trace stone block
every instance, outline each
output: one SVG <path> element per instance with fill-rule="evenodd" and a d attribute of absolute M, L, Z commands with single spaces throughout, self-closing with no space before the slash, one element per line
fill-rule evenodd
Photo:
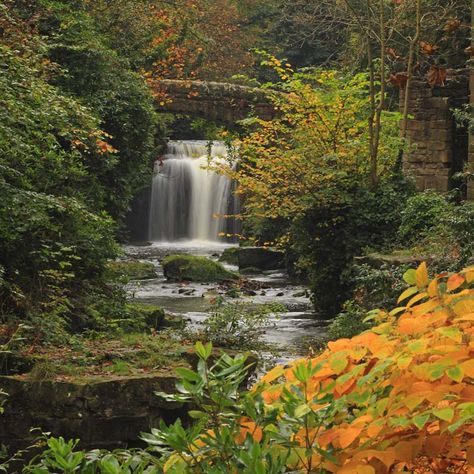
<path fill-rule="evenodd" d="M 449 176 L 445 176 L 444 174 L 440 173 L 430 176 L 426 176 L 425 179 L 424 190 L 429 189 L 441 192 L 445 192 L 449 191 Z"/>
<path fill-rule="evenodd" d="M 450 144 L 448 141 L 444 141 L 438 140 L 440 141 L 432 141 L 430 144 L 430 149 L 434 151 L 445 151 L 449 150 L 450 146 Z"/>
<path fill-rule="evenodd" d="M 427 156 L 429 157 L 428 161 L 433 162 L 441 163 L 445 165 L 451 163 L 452 161 L 452 151 L 448 149 L 448 150 L 433 151 L 428 155 Z"/>
<path fill-rule="evenodd" d="M 447 142 L 451 141 L 453 137 L 452 129 L 430 129 L 429 131 L 429 135 L 430 139 Z"/>
<path fill-rule="evenodd" d="M 411 131 L 412 130 L 419 131 L 423 130 L 427 127 L 427 123 L 425 121 L 411 120 L 408 123 L 407 129 Z"/>

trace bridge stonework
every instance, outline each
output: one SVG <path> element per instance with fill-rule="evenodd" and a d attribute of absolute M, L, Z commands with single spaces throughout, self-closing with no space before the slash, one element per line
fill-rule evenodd
<path fill-rule="evenodd" d="M 414 81 L 410 92 L 409 107 L 409 113 L 412 118 L 408 121 L 408 132 L 409 150 L 405 153 L 403 166 L 405 171 L 415 178 L 418 190 L 432 189 L 441 192 L 445 192 L 451 189 L 453 174 L 463 170 L 468 160 L 468 134 L 464 127 L 457 126 L 453 113 L 453 109 L 460 107 L 469 102 L 469 75 L 466 70 L 454 72 L 448 79 L 444 86 L 430 87 L 426 81 Z M 401 91 L 399 108 L 403 107 L 405 91 Z"/>
<path fill-rule="evenodd" d="M 157 101 L 156 108 L 159 112 L 165 112 L 195 116 L 218 122 L 231 124 L 246 117 L 251 113 L 265 120 L 271 119 L 275 114 L 274 108 L 269 98 L 269 93 L 261 89 L 233 84 L 203 81 L 169 80 L 162 80 L 157 83 L 166 99 Z"/>

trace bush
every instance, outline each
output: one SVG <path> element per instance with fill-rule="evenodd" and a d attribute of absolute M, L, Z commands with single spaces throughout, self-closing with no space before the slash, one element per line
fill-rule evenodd
<path fill-rule="evenodd" d="M 277 304 L 269 305 L 252 305 L 244 303 L 224 303 L 221 299 L 216 304 L 212 309 L 209 316 L 203 324 L 203 329 L 191 335 L 193 339 L 209 342 L 218 347 L 235 349 L 240 350 L 257 350 L 262 349 L 265 345 L 262 338 L 266 330 L 271 326 L 270 318 L 285 310 L 282 306 Z"/>
<path fill-rule="evenodd" d="M 237 275 L 227 270 L 219 263 L 207 258 L 181 254 L 166 256 L 162 263 L 165 277 L 174 281 L 190 281 L 206 283 L 220 282 L 237 279 Z"/>
<path fill-rule="evenodd" d="M 343 338 L 350 338 L 370 328 L 371 325 L 363 321 L 367 316 L 367 311 L 351 299 L 344 304 L 343 309 L 331 322 L 328 327 L 327 336 L 329 340 L 335 340 Z"/>
<path fill-rule="evenodd" d="M 402 279 L 403 275 L 408 268 L 408 265 L 392 265 L 384 264 L 377 268 L 367 264 L 353 264 L 350 268 L 345 277 L 353 290 L 353 297 L 357 304 L 367 311 L 373 307 L 387 309 L 395 305 L 399 294 L 405 289 L 407 285 Z"/>
<path fill-rule="evenodd" d="M 403 244 L 412 244 L 423 237 L 427 235 L 429 231 L 437 227 L 442 221 L 444 216 L 448 214 L 452 209 L 452 205 L 448 202 L 444 196 L 433 191 L 425 191 L 425 192 L 417 194 L 408 199 L 405 209 L 402 212 L 402 217 L 398 233 L 400 240 Z"/>

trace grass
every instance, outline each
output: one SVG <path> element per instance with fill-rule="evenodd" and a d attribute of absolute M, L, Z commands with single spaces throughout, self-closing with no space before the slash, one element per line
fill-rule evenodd
<path fill-rule="evenodd" d="M 175 337 L 169 329 L 155 334 L 133 333 L 112 338 L 106 334 L 101 334 L 94 338 L 82 338 L 81 347 L 42 347 L 37 349 L 35 353 L 30 356 L 37 360 L 31 371 L 22 377 L 37 381 L 42 380 L 76 381 L 84 378 L 137 375 L 158 371 L 162 372 L 173 373 L 176 367 L 189 365 L 183 354 L 192 346 L 186 346 Z"/>

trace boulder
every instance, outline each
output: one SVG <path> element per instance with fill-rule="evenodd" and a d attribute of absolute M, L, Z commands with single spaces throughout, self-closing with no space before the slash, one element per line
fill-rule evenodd
<path fill-rule="evenodd" d="M 169 280 L 174 281 L 190 281 L 206 283 L 222 282 L 236 279 L 239 277 L 233 273 L 227 270 L 219 263 L 207 258 L 181 254 L 167 256 L 163 261 L 163 269 L 165 277 Z"/>
<path fill-rule="evenodd" d="M 241 247 L 238 252 L 238 260 L 239 268 L 243 269 L 250 268 L 257 268 L 260 270 L 275 270 L 284 267 L 284 253 L 276 250 L 260 247 Z"/>

